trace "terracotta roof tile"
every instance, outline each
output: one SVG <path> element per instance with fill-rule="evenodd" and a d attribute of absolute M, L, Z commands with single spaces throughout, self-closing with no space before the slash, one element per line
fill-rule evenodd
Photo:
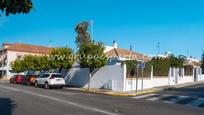
<path fill-rule="evenodd" d="M 115 48 L 110 51 L 106 52 L 106 54 L 108 57 L 112 57 L 116 56 L 119 57 L 128 58 L 132 57 L 132 60 L 142 60 L 146 61 L 149 60 L 148 56 L 146 56 L 146 55 L 135 52 L 132 51 L 119 48 L 115 49 L 117 48 Z"/>
<path fill-rule="evenodd" d="M 26 44 L 17 43 L 12 45 L 9 47 L 5 49 L 7 50 L 14 51 L 25 52 L 30 53 L 45 54 L 49 54 L 52 50 L 52 48 L 47 47 L 43 46 L 39 46 Z"/>

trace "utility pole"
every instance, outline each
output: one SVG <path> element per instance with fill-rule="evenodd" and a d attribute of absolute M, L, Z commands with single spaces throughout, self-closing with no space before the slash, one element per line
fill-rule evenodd
<path fill-rule="evenodd" d="M 160 52 L 160 42 L 158 42 L 157 45 L 158 52 L 157 52 L 159 56 Z"/>
<path fill-rule="evenodd" d="M 93 40 L 94 42 L 94 20 L 90 20 L 91 30 L 91 37 Z"/>
<path fill-rule="evenodd" d="M 132 45 L 130 45 L 130 60 L 132 60 Z"/>
<path fill-rule="evenodd" d="M 189 49 L 187 49 L 187 57 L 189 57 Z"/>
<path fill-rule="evenodd" d="M 51 48 L 52 46 L 52 40 L 49 40 L 49 45 L 47 46 Z"/>
<path fill-rule="evenodd" d="M 137 71 L 136 80 L 136 93 L 138 93 L 138 84 L 139 74 L 140 64 L 139 62 L 136 66 L 136 73 Z"/>

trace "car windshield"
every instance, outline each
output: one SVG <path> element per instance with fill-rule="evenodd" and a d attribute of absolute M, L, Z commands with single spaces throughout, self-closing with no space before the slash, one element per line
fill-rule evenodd
<path fill-rule="evenodd" d="M 63 76 L 58 74 L 53 74 L 52 77 L 55 78 L 63 78 Z"/>

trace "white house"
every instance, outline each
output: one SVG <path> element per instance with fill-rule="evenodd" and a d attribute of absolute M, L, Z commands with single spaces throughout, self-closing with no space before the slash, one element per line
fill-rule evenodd
<path fill-rule="evenodd" d="M 126 91 L 126 79 L 127 81 L 126 74 L 127 74 L 126 69 L 126 65 L 120 62 L 122 62 L 126 60 L 141 60 L 146 61 L 150 58 L 149 57 L 143 54 L 139 53 L 133 51 L 120 48 L 118 48 L 118 46 L 116 42 L 114 41 L 112 46 L 105 46 L 105 54 L 110 58 L 108 64 L 98 70 L 95 70 L 91 79 L 91 88 L 101 88 L 110 89 L 115 91 L 119 91 L 121 92 Z M 86 87 L 88 86 L 89 78 L 89 69 L 87 68 L 80 68 L 80 65 L 76 64 L 74 64 L 72 69 L 69 70 L 67 74 L 65 71 L 64 76 L 66 76 L 66 84 L 72 86 L 82 87 Z"/>

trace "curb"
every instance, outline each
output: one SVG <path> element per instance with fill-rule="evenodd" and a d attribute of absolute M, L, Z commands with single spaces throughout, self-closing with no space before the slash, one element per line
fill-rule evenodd
<path fill-rule="evenodd" d="M 102 92 L 90 90 L 84 89 L 86 90 L 82 90 L 82 92 L 90 93 L 95 94 L 99 94 L 113 96 L 126 96 L 126 97 L 130 96 L 128 97 L 132 96 L 136 96 L 148 94 L 159 92 L 156 90 L 149 90 L 145 91 L 132 94 L 125 93 L 121 93 L 109 92 Z"/>

